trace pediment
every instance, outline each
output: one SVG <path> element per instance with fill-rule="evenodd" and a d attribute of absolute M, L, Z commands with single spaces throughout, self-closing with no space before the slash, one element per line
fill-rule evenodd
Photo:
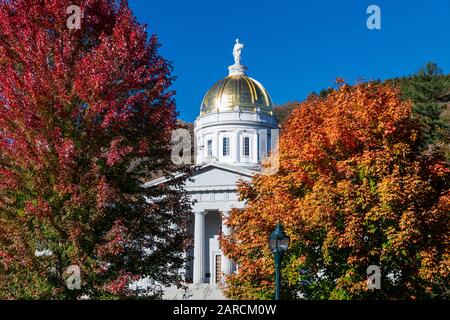
<path fill-rule="evenodd" d="M 194 168 L 194 172 L 193 173 L 186 182 L 186 189 L 190 191 L 214 189 L 215 190 L 232 190 L 236 189 L 236 184 L 241 180 L 247 181 L 251 180 L 252 176 L 258 172 L 258 170 L 253 170 L 248 168 L 216 163 L 212 163 Z M 144 184 L 147 186 L 154 186 L 168 181 L 167 177 L 161 177 Z M 174 174 L 174 178 L 185 175 L 184 173 Z"/>
<path fill-rule="evenodd" d="M 215 164 L 210 164 L 198 168 L 186 183 L 186 189 L 189 191 L 211 189 L 222 190 L 231 189 L 235 189 L 239 180 L 249 181 L 256 172 L 251 170 L 239 167 L 234 167 L 229 165 Z"/>

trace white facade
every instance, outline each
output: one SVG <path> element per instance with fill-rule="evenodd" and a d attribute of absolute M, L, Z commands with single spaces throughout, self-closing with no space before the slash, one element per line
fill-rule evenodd
<path fill-rule="evenodd" d="M 204 297 L 204 292 L 215 292 L 217 283 L 223 282 L 223 277 L 236 271 L 236 265 L 222 253 L 219 240 L 222 234 L 228 235 L 232 231 L 225 225 L 224 220 L 232 208 L 241 208 L 245 205 L 238 200 L 237 185 L 239 180 L 249 181 L 255 173 L 259 172 L 261 162 L 275 144 L 276 135 L 270 130 L 278 130 L 278 124 L 273 114 L 273 107 L 269 95 L 260 83 L 245 74 L 246 67 L 237 62 L 229 68 L 229 76 L 215 84 L 208 92 L 203 100 L 199 117 L 195 121 L 194 133 L 197 152 L 195 161 L 197 170 L 186 184 L 186 188 L 190 196 L 196 201 L 190 218 L 192 237 L 194 241 L 193 248 L 187 251 L 188 267 L 184 271 L 186 283 L 192 283 L 191 288 L 200 288 L 201 293 L 189 295 L 194 298 Z M 165 293 L 165 298 L 179 298 L 185 295 L 173 288 Z M 240 61 L 240 51 L 234 50 L 235 61 Z M 203 284 L 211 284 L 206 290 Z"/>
<path fill-rule="evenodd" d="M 227 235 L 230 231 L 223 222 L 223 217 L 227 216 L 231 208 L 243 208 L 243 203 L 239 201 L 236 191 L 236 185 L 239 180 L 249 181 L 254 172 L 245 168 L 240 168 L 218 163 L 211 163 L 200 167 L 196 174 L 192 177 L 192 181 L 187 182 L 186 188 L 191 197 L 196 201 L 193 209 L 192 224 L 192 233 L 194 241 L 194 247 L 187 253 L 190 260 L 188 270 L 186 270 L 186 281 L 196 283 L 216 283 L 221 282 L 222 274 L 229 274 L 235 271 L 235 265 L 226 257 L 221 252 L 219 240 L 221 234 Z"/>
<path fill-rule="evenodd" d="M 215 162 L 257 169 L 261 161 L 267 154 L 269 147 L 275 143 L 275 136 L 271 136 L 271 130 L 278 128 L 277 123 L 274 117 L 267 114 L 244 111 L 228 111 L 207 114 L 199 117 L 196 121 L 194 132 L 198 150 L 196 160 L 196 164 L 202 164 Z M 224 150 L 224 139 L 229 139 L 229 150 Z"/>

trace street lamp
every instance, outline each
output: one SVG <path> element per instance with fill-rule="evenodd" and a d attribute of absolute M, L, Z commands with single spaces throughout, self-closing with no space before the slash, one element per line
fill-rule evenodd
<path fill-rule="evenodd" d="M 289 248 L 290 239 L 285 233 L 282 226 L 279 222 L 269 237 L 269 247 L 271 251 L 274 255 L 275 265 L 275 300 L 280 300 L 280 279 L 281 279 L 280 275 L 281 263 L 283 256 L 284 252 Z"/>

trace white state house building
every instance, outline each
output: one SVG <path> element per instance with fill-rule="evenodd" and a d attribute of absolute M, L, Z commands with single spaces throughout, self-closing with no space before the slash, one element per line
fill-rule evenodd
<path fill-rule="evenodd" d="M 243 45 L 237 39 L 233 52 L 235 63 L 228 67 L 229 75 L 215 83 L 204 97 L 194 127 L 194 137 L 196 145 L 195 172 L 186 183 L 186 190 L 194 201 L 191 228 L 194 245 L 186 254 L 189 261 L 186 270 L 182 270 L 188 290 L 180 290 L 173 287 L 164 289 L 164 299 L 223 299 L 219 284 L 223 281 L 223 276 L 236 272 L 238 267 L 222 253 L 219 241 L 221 234 L 228 234 L 232 231 L 223 223 L 222 218 L 227 216 L 232 208 L 242 208 L 245 203 L 238 201 L 237 184 L 239 180 L 249 181 L 254 174 L 261 171 L 261 163 L 276 144 L 278 137 L 278 123 L 273 113 L 273 104 L 269 94 L 259 82 L 247 75 L 245 66 L 241 64 L 241 52 Z M 164 177 L 148 183 L 154 185 L 164 182 Z"/>

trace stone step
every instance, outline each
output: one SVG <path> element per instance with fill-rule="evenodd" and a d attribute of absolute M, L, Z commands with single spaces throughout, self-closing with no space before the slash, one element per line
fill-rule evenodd
<path fill-rule="evenodd" d="M 222 292 L 219 286 L 215 284 L 184 284 L 185 289 L 174 286 L 167 287 L 162 290 L 164 291 L 163 298 L 165 300 L 225 300 L 225 297 Z"/>

